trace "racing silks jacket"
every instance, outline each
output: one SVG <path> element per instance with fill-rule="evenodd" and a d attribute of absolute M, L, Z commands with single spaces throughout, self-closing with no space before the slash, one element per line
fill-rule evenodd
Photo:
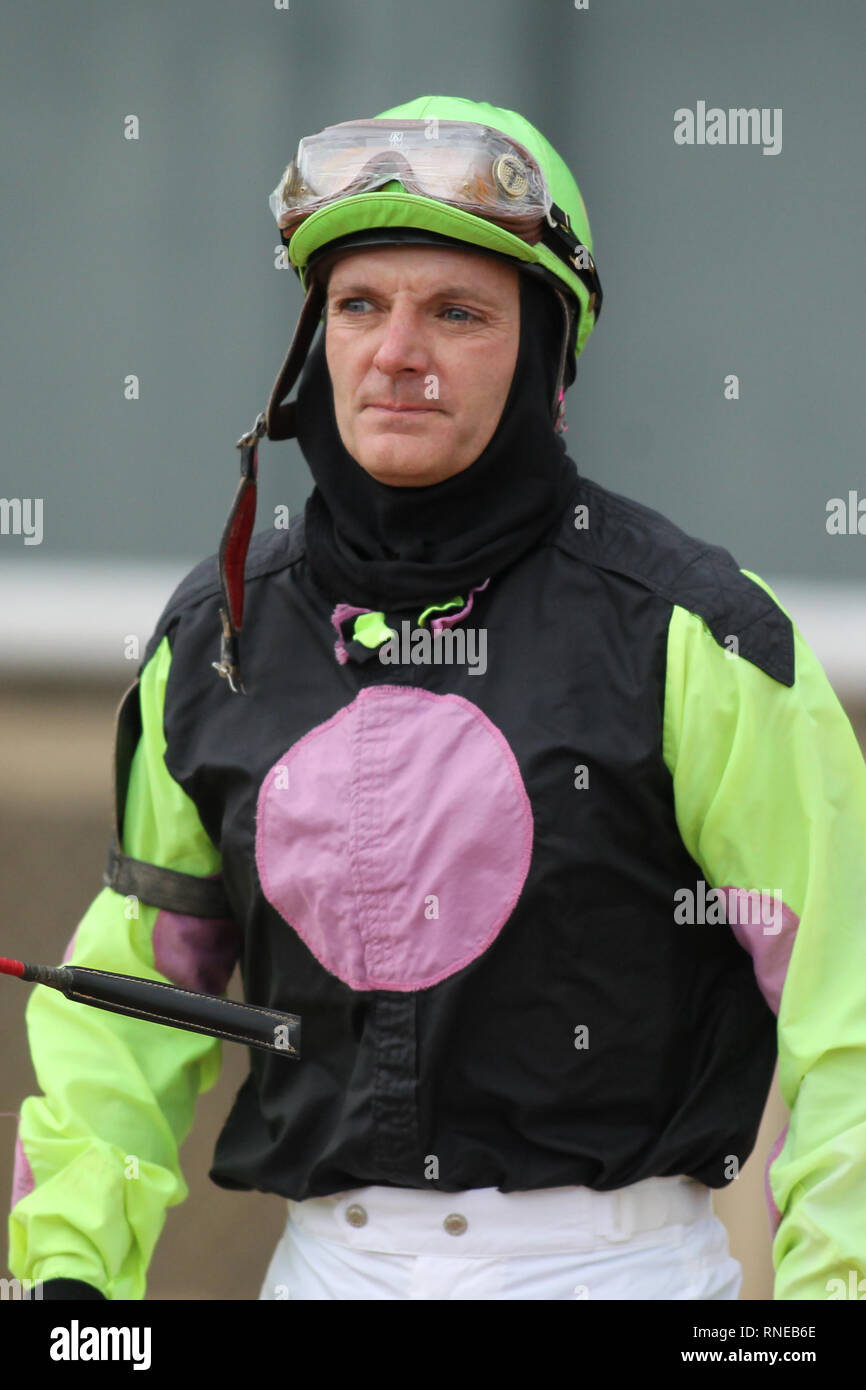
<path fill-rule="evenodd" d="M 659 514 L 576 474 L 573 500 L 546 540 L 471 595 L 434 596 L 422 615 L 332 607 L 313 580 L 305 554 L 303 522 L 255 537 L 248 561 L 241 651 L 247 695 L 234 695 L 212 669 L 219 642 L 219 583 L 214 559 L 196 568 L 168 603 L 118 721 L 120 842 L 103 888 L 78 927 L 69 960 L 222 993 L 237 961 L 248 1001 L 302 1015 L 301 1060 L 250 1050 L 250 1071 L 218 1140 L 210 1176 L 218 1185 L 302 1199 L 371 1184 L 512 1191 L 575 1185 L 610 1191 L 652 1176 L 686 1174 L 716 1189 L 735 1179 L 753 1148 L 779 1050 L 781 1092 L 792 1114 L 767 1171 L 776 1299 L 823 1299 L 866 1274 L 866 766 L 851 727 L 816 658 L 767 585 L 720 548 L 692 538 Z M 112 1299 L 140 1298 L 166 1209 L 188 1193 L 177 1158 L 200 1092 L 214 1085 L 221 1059 L 218 1040 L 79 1005 L 37 986 L 27 1007 L 31 1050 L 42 1095 L 23 1101 L 10 1229 L 10 1267 L 19 1278 L 84 1280 Z"/>

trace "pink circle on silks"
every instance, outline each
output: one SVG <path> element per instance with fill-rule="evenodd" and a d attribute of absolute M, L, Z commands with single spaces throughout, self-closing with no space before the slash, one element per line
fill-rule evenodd
<path fill-rule="evenodd" d="M 516 904 L 529 870 L 533 835 L 532 808 L 514 755 L 504 736 L 477 706 L 461 697 L 394 685 L 364 688 L 351 703 L 296 743 L 265 776 L 257 802 L 256 861 L 265 896 L 327 970 L 356 990 L 411 991 L 430 987 L 464 967 L 490 947 Z"/>

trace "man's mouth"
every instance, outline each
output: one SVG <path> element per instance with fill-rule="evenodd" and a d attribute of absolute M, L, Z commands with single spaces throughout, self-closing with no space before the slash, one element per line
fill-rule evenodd
<path fill-rule="evenodd" d="M 372 403 L 365 408 L 367 409 L 376 409 L 398 414 L 413 413 L 432 413 L 438 408 L 423 407 L 415 405 L 406 405 L 383 403 Z"/>

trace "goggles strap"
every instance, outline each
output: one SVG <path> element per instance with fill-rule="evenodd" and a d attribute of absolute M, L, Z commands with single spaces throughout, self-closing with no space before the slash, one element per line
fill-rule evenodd
<path fill-rule="evenodd" d="M 568 214 L 552 202 L 549 216 L 546 220 L 542 234 L 542 241 L 562 259 L 579 277 L 590 293 L 590 308 L 597 321 L 600 314 L 603 296 L 593 257 L 586 246 L 581 243 L 571 229 Z"/>

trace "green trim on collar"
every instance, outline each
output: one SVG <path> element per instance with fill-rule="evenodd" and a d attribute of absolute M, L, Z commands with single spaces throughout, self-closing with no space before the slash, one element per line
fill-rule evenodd
<path fill-rule="evenodd" d="M 359 615 L 355 621 L 353 631 L 353 639 L 370 649 L 375 649 L 385 641 L 397 636 L 394 632 L 385 622 L 384 612 L 370 612 Z"/>
<path fill-rule="evenodd" d="M 419 615 L 418 622 L 418 626 L 422 627 L 428 615 L 435 612 L 444 611 L 450 608 L 461 608 L 465 606 L 466 600 L 458 595 L 457 597 L 439 604 L 430 605 Z"/>

